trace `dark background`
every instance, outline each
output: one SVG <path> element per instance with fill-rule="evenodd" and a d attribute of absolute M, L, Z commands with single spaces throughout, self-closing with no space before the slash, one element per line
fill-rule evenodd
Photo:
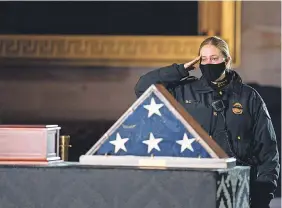
<path fill-rule="evenodd" d="M 91 2 L 0 2 L 0 33 L 5 34 L 96 34 L 119 35 L 197 35 L 197 24 L 198 2 L 132 2 L 128 1 L 122 2 L 95 1 Z"/>

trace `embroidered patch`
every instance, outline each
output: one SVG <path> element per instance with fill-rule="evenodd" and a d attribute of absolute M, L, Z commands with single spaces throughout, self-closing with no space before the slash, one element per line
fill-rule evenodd
<path fill-rule="evenodd" d="M 239 115 L 243 113 L 243 109 L 242 104 L 239 103 L 235 103 L 235 105 L 234 103 L 232 109 L 233 113 Z"/>

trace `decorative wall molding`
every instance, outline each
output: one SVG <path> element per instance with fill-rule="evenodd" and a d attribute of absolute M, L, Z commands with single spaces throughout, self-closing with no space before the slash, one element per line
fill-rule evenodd
<path fill-rule="evenodd" d="M 125 60 L 135 58 L 143 60 L 155 60 L 176 59 L 191 58 L 198 53 L 198 46 L 205 37 L 182 37 L 172 36 L 168 37 L 158 36 L 131 36 L 127 37 L 123 36 L 47 36 L 39 36 L 31 35 L 27 36 L 15 35 L 0 35 L 0 53 L 1 57 L 22 58 L 63 58 L 86 59 L 100 58 L 103 59 L 116 59 Z"/>

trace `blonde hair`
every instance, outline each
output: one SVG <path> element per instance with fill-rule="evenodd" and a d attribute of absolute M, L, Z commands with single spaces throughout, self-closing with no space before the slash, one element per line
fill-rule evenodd
<path fill-rule="evenodd" d="M 200 52 L 203 46 L 208 45 L 212 45 L 219 49 L 222 54 L 224 57 L 228 62 L 226 66 L 227 69 L 231 69 L 232 59 L 230 55 L 228 44 L 222 39 L 216 36 L 213 36 L 206 39 L 201 43 L 198 54 L 200 55 Z"/>

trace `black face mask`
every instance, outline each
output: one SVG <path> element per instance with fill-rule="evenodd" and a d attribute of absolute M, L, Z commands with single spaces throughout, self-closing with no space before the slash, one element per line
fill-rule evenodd
<path fill-rule="evenodd" d="M 204 65 L 200 64 L 200 69 L 202 73 L 204 78 L 209 82 L 210 82 L 214 81 L 220 77 L 226 68 L 225 62 L 221 62 L 223 63 L 215 64 L 206 64 Z"/>

